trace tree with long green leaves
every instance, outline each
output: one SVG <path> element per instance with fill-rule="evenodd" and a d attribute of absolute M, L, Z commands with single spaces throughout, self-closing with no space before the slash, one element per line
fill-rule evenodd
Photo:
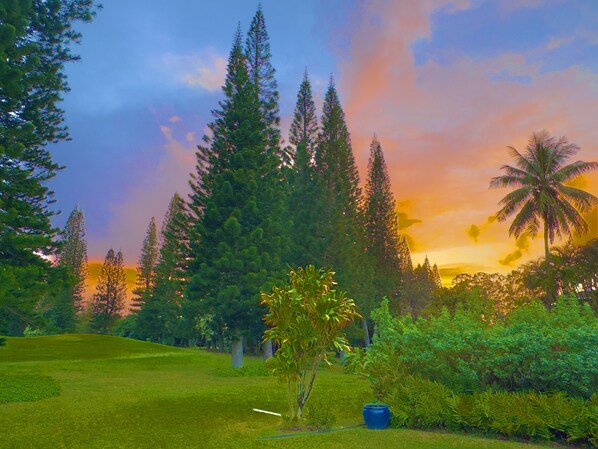
<path fill-rule="evenodd" d="M 90 323 L 90 327 L 94 332 L 103 333 L 109 333 L 116 322 L 121 315 L 125 305 L 127 288 L 124 267 L 123 256 L 121 252 L 116 253 L 111 248 L 107 253 L 99 277 L 92 303 L 92 318 Z"/>
<path fill-rule="evenodd" d="M 186 316 L 198 323 L 201 317 L 211 315 L 219 325 L 218 334 L 228 333 L 232 340 L 233 367 L 242 367 L 244 341 L 247 336 L 261 339 L 263 309 L 259 302 L 259 291 L 270 288 L 284 278 L 282 255 L 287 251 L 285 235 L 285 200 L 280 170 L 280 160 L 275 153 L 267 150 L 269 144 L 266 125 L 262 117 L 258 93 L 247 69 L 247 61 L 241 45 L 241 31 L 237 30 L 228 62 L 227 73 L 220 108 L 214 111 L 214 119 L 209 126 L 213 136 L 206 139 L 206 146 L 199 147 L 197 169 L 191 184 L 193 191 L 189 205 L 192 219 L 192 230 L 190 274 L 191 278 L 187 291 L 188 301 Z"/>
<path fill-rule="evenodd" d="M 504 197 L 499 203 L 502 207 L 496 214 L 497 219 L 501 222 L 516 214 L 509 229 L 509 234 L 518 238 L 525 232 L 534 239 L 542 227 L 544 238 L 545 258 L 548 262 L 550 255 L 550 246 L 558 236 L 577 234 L 581 235 L 588 231 L 588 225 L 582 214 L 589 211 L 594 205 L 598 204 L 598 198 L 583 190 L 565 184 L 569 181 L 598 168 L 598 162 L 590 162 L 578 161 L 565 165 L 567 160 L 580 150 L 579 146 L 568 141 L 566 137 L 557 138 L 550 136 L 545 130 L 533 134 L 524 154 L 512 147 L 508 147 L 516 166 L 504 165 L 500 167 L 506 174 L 492 178 L 490 188 L 509 187 L 516 189 Z"/>
<path fill-rule="evenodd" d="M 131 303 L 130 310 L 135 313 L 139 311 L 141 307 L 148 299 L 152 295 L 156 280 L 156 266 L 159 252 L 158 241 L 155 219 L 156 218 L 152 217 L 149 224 L 143 243 L 141 252 L 138 260 L 136 284 L 133 290 L 134 296 Z"/>
<path fill-rule="evenodd" d="M 36 320 L 39 302 L 48 294 L 51 287 L 48 282 L 52 266 L 43 256 L 55 255 L 57 249 L 56 238 L 58 231 L 49 221 L 56 213 L 47 207 L 55 201 L 47 185 L 61 167 L 53 161 L 47 145 L 68 138 L 63 111 L 58 107 L 62 94 L 69 90 L 64 71 L 65 63 L 79 59 L 71 51 L 72 44 L 79 42 L 82 35 L 72 26 L 79 21 L 90 22 L 97 10 L 94 0 L 45 1 L 39 0 L 11 0 L 0 5 L 0 141 L 0 243 L 0 285 L 8 286 L 0 297 L 0 330 L 19 336 L 25 326 Z"/>
<path fill-rule="evenodd" d="M 354 301 L 346 296 L 346 293 L 335 289 L 334 272 L 330 270 L 317 269 L 312 265 L 290 271 L 290 286 L 273 287 L 271 293 L 261 292 L 261 302 L 269 308 L 264 320 L 271 327 L 264 335 L 279 345 L 275 355 L 266 362 L 287 384 L 290 419 L 301 419 L 304 407 L 311 394 L 320 364 L 324 362 L 330 365 L 326 355 L 329 350 L 342 351 L 351 351 L 347 341 L 342 331 L 352 320 L 359 317 Z"/>

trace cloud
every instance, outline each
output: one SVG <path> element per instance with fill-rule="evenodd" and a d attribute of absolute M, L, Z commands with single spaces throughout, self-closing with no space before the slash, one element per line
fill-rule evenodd
<path fill-rule="evenodd" d="M 530 246 L 529 237 L 527 233 L 523 233 L 515 242 L 516 248 L 513 252 L 509 253 L 505 258 L 498 261 L 501 265 L 506 266 L 512 266 L 514 262 L 515 262 L 522 258 L 524 254 L 529 250 Z"/>
<path fill-rule="evenodd" d="M 199 87 L 209 92 L 218 91 L 224 83 L 226 75 L 227 62 L 226 58 L 215 53 L 212 49 L 196 53 L 184 54 L 180 55 L 168 53 L 162 56 L 162 67 L 178 82 L 191 87 Z"/>
<path fill-rule="evenodd" d="M 183 126 L 184 121 L 159 126 L 163 141 L 155 144 L 156 148 L 146 148 L 140 156 L 140 160 L 146 160 L 151 155 L 152 160 L 158 160 L 152 165 L 137 164 L 133 169 L 137 171 L 138 182 L 123 193 L 119 201 L 110 205 L 112 212 L 105 236 L 94 238 L 94 248 L 108 248 L 112 247 L 116 250 L 122 250 L 126 265 L 134 265 L 142 245 L 144 235 L 151 217 L 155 217 L 159 229 L 169 202 L 176 191 L 184 198 L 189 191 L 189 174 L 194 170 L 196 146 L 187 139 L 189 133 Z M 157 152 L 158 156 L 153 155 Z"/>
<path fill-rule="evenodd" d="M 480 234 L 480 227 L 479 227 L 474 224 L 473 223 L 467 231 L 466 231 L 469 236 L 477 243 L 478 242 L 478 238 Z"/>
<path fill-rule="evenodd" d="M 399 230 L 403 230 L 408 228 L 415 224 L 423 223 L 422 222 L 422 220 L 417 219 L 408 217 L 407 213 L 403 212 L 397 212 L 398 221 L 399 225 Z"/>
<path fill-rule="evenodd" d="M 182 120 L 180 116 L 174 115 L 169 118 L 169 122 L 174 124 L 180 122 Z"/>
<path fill-rule="evenodd" d="M 373 0 L 365 4 L 348 25 L 352 36 L 349 47 L 339 50 L 340 66 L 338 83 L 358 165 L 363 173 L 367 164 L 369 143 L 372 133 L 376 132 L 384 150 L 395 198 L 410 198 L 409 216 L 418 216 L 418 225 L 408 228 L 421 253 L 466 248 L 473 256 L 480 247 L 464 229 L 470 230 L 473 222 L 486 242 L 493 245 L 493 253 L 484 254 L 491 270 L 502 270 L 496 255 L 509 252 L 508 223 L 493 223 L 500 199 L 507 193 L 507 189 L 489 190 L 489 179 L 500 174 L 500 165 L 511 163 L 505 146 L 525 147 L 532 132 L 543 129 L 558 137 L 565 135 L 581 146 L 580 160 L 598 159 L 598 128 L 594 125 L 598 112 L 598 75 L 580 65 L 573 65 L 563 70 L 544 72 L 537 58 L 530 58 L 528 53 L 508 51 L 492 56 L 456 54 L 448 61 L 438 62 L 431 58 L 421 66 L 415 63 L 412 46 L 419 39 L 433 37 L 432 16 L 446 20 L 473 5 L 469 2 L 427 1 L 415 2 L 400 0 L 389 2 Z M 529 248 L 501 261 L 511 263 L 543 254 L 541 242 L 533 242 Z M 542 7 L 542 3 L 527 1 L 525 7 Z M 598 182 L 593 182 L 589 192 L 598 193 Z M 509 13 L 516 14 L 516 2 L 512 0 Z"/>

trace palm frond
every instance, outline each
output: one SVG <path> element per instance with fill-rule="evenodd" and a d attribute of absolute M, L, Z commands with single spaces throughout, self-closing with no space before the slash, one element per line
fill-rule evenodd
<path fill-rule="evenodd" d="M 537 217 L 537 211 L 535 202 L 533 200 L 529 200 L 521 209 L 514 219 L 509 229 L 509 234 L 518 238 L 526 229 L 533 238 L 537 233 L 539 225 Z"/>
<path fill-rule="evenodd" d="M 564 196 L 566 200 L 573 204 L 575 208 L 579 210 L 582 213 L 588 212 L 593 206 L 598 205 L 598 198 L 591 194 L 585 191 L 571 186 L 559 185 L 557 188 L 560 194 Z"/>
<path fill-rule="evenodd" d="M 490 184 L 490 188 L 509 187 L 515 186 L 522 187 L 526 185 L 525 180 L 517 176 L 502 175 L 492 178 Z"/>
<path fill-rule="evenodd" d="M 592 162 L 576 161 L 561 168 L 556 174 L 556 178 L 561 182 L 565 182 L 573 179 L 578 176 L 586 173 L 590 171 L 598 169 L 598 162 Z"/>

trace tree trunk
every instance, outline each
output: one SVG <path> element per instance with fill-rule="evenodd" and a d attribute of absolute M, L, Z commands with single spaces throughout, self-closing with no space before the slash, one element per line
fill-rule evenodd
<path fill-rule="evenodd" d="M 219 336 L 219 352 L 222 353 L 224 352 L 224 334 L 221 332 Z"/>
<path fill-rule="evenodd" d="M 269 339 L 264 342 L 263 347 L 263 352 L 264 360 L 267 360 L 273 356 L 273 349 L 272 340 Z"/>
<path fill-rule="evenodd" d="M 544 225 L 544 240 L 545 252 L 546 274 L 548 278 L 545 305 L 549 310 L 556 301 L 556 282 L 550 259 L 551 259 L 550 249 L 549 242 L 549 235 L 548 224 L 545 220 Z"/>
<path fill-rule="evenodd" d="M 234 339 L 233 338 L 231 351 L 232 353 L 232 368 L 243 368 L 243 341 L 245 337 L 241 336 Z"/>
<path fill-rule="evenodd" d="M 370 340 L 368 325 L 367 319 L 364 317 L 362 320 L 362 326 L 364 333 L 364 344 L 366 349 L 369 348 L 371 343 Z"/>

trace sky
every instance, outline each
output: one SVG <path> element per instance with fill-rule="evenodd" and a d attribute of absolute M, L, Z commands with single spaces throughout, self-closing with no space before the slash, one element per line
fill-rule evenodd
<path fill-rule="evenodd" d="M 382 144 L 397 205 L 400 229 L 408 238 L 415 264 L 427 257 L 439 266 L 444 281 L 461 272 L 507 272 L 543 254 L 542 238 L 509 238 L 507 224 L 492 220 L 507 189 L 489 190 L 490 179 L 501 174 L 500 165 L 510 164 L 507 145 L 523 151 L 532 133 L 544 129 L 556 137 L 566 136 L 582 148 L 574 159 L 598 161 L 598 0 L 394 0 L 390 1 L 316 0 L 290 1 L 262 0 L 280 94 L 281 130 L 287 135 L 303 70 L 308 69 L 319 113 L 329 78 L 333 75 L 344 109 L 362 182 L 366 175 L 370 141 L 375 134 Z M 65 67 L 71 91 L 64 95 L 63 107 L 72 140 L 56 144 L 50 149 L 56 161 L 65 167 L 51 183 L 61 213 L 54 222 L 61 227 L 76 204 L 84 210 L 86 223 L 89 260 L 100 263 L 109 249 L 122 250 L 127 266 L 135 266 L 151 216 L 160 224 L 173 193 L 188 194 L 189 174 L 194 171 L 195 153 L 219 100 L 233 35 L 239 22 L 245 33 L 259 3 L 246 0 L 197 1 L 179 0 L 102 0 L 103 8 L 91 24 L 78 25 L 84 40 L 73 49 L 82 59 Z M 598 172 L 575 182 L 598 197 Z M 598 238 L 598 210 L 588 216 L 593 236 Z"/>

